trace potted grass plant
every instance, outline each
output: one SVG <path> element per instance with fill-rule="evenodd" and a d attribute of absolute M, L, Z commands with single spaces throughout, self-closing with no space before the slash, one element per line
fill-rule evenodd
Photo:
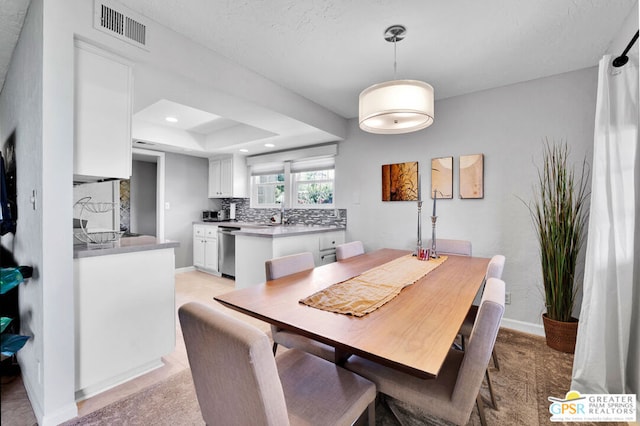
<path fill-rule="evenodd" d="M 572 314 L 578 285 L 575 281 L 576 265 L 585 237 L 588 213 L 587 203 L 590 195 L 588 188 L 589 170 L 586 158 L 582 164 L 581 170 L 577 173 L 569 162 L 569 150 L 566 142 L 552 143 L 546 140 L 542 163 L 538 170 L 538 181 L 536 186 L 535 197 L 528 205 L 534 224 L 539 244 L 541 265 L 546 311 L 543 315 L 543 321 L 547 345 L 553 349 L 570 353 L 574 353 L 578 321 Z"/>

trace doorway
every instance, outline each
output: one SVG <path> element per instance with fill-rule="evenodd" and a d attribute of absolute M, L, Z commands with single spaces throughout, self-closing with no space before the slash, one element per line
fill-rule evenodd
<path fill-rule="evenodd" d="M 159 239 L 164 240 L 164 222 L 165 177 L 165 154 L 162 152 L 133 148 L 132 153 L 133 162 L 131 179 L 127 182 L 124 181 L 120 184 L 126 188 L 121 191 L 121 226 L 125 226 L 130 234 L 154 235 Z"/>

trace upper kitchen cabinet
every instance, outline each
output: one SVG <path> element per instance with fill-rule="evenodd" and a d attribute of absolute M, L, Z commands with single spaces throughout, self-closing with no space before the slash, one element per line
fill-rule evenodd
<path fill-rule="evenodd" d="M 92 181 L 105 178 L 130 179 L 132 166 L 131 133 L 133 81 L 132 64 L 115 55 L 83 42 L 75 41 L 75 130 L 74 153 L 74 181 Z"/>
<path fill-rule="evenodd" d="M 232 156 L 214 157 L 209 160 L 209 198 L 242 198 L 247 197 L 247 168 L 245 159 L 237 154 Z"/>

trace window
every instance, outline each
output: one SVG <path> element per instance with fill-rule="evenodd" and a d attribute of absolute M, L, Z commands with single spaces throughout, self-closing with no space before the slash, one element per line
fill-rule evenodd
<path fill-rule="evenodd" d="M 337 143 L 331 143 L 307 147 L 303 148 L 247 157 L 247 164 L 250 168 L 251 178 L 251 192 L 250 207 L 255 208 L 318 208 L 335 209 L 335 158 L 337 154 Z"/>
<path fill-rule="evenodd" d="M 287 208 L 334 208 L 334 192 L 335 172 L 333 168 L 333 158 L 323 160 L 287 162 L 279 167 L 256 167 L 252 169 L 251 186 L 251 208 L 281 208 L 283 204 Z"/>
<path fill-rule="evenodd" d="M 293 207 L 314 207 L 318 208 L 327 207 L 333 207 L 334 203 L 334 169 L 327 170 L 307 171 L 292 174 L 294 199 L 292 200 Z"/>
<path fill-rule="evenodd" d="M 253 207 L 262 208 L 269 208 L 273 207 L 280 208 L 281 204 L 284 203 L 285 191 L 285 173 L 279 173 L 277 174 L 272 174 L 252 176 L 252 203 Z"/>

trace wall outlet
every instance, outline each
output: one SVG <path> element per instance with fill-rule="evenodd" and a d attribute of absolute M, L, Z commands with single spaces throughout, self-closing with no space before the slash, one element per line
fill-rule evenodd
<path fill-rule="evenodd" d="M 505 303 L 506 305 L 511 304 L 511 294 L 510 292 L 506 292 L 505 295 Z"/>

